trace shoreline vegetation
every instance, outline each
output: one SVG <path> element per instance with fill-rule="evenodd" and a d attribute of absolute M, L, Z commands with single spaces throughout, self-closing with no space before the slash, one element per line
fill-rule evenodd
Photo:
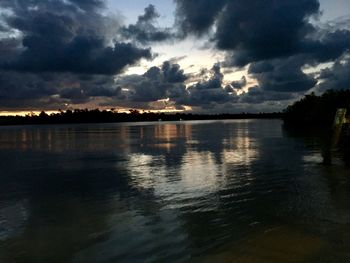
<path fill-rule="evenodd" d="M 349 115 L 350 111 L 350 90 L 329 90 L 319 96 L 315 95 L 315 93 L 312 93 L 303 97 L 302 99 L 287 107 L 283 112 L 283 120 L 286 125 L 296 125 L 307 126 L 314 125 L 331 126 L 334 121 L 336 112 L 340 108 L 346 108 Z"/>
<path fill-rule="evenodd" d="M 76 109 L 74 110 L 61 111 L 60 113 L 47 114 L 43 111 L 38 115 L 14 116 L 0 116 L 0 125 L 27 125 L 50 124 L 63 124 L 86 123 L 109 123 L 132 122 L 147 122 L 170 121 L 210 120 L 239 119 L 275 119 L 282 118 L 283 114 L 281 113 L 263 113 L 253 114 L 249 113 L 233 114 L 206 114 L 184 113 L 177 113 L 173 114 L 169 113 L 153 113 L 149 112 L 141 113 L 136 110 L 130 110 L 130 113 L 121 113 L 104 110 L 102 111 L 98 109 L 91 110 L 83 109 L 85 110 Z"/>
<path fill-rule="evenodd" d="M 283 112 L 265 113 L 216 114 L 180 113 L 163 113 L 141 112 L 137 110 L 130 110 L 129 113 L 122 113 L 112 110 L 102 110 L 96 109 L 92 110 L 84 109 L 80 109 L 61 111 L 49 115 L 43 111 L 39 115 L 31 114 L 24 116 L 0 116 L 0 126 L 9 125 L 27 125 L 50 124 L 98 123 L 138 122 L 167 121 L 210 120 L 239 119 L 283 119 L 285 125 L 297 126 L 305 126 L 320 125 L 329 127 L 332 124 L 337 108 L 346 108 L 350 113 L 350 90 L 328 90 L 323 94 L 318 96 L 313 93 L 305 96 L 300 100 L 289 106 Z"/>

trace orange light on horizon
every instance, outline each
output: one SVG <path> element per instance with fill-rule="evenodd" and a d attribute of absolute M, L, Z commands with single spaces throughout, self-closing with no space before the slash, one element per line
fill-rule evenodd
<path fill-rule="evenodd" d="M 34 115 L 38 115 L 43 111 L 34 110 L 36 111 L 0 111 L 0 116 L 19 116 Z M 59 111 L 48 110 L 50 111 L 45 111 L 45 113 L 49 115 L 52 114 L 59 113 Z"/>
<path fill-rule="evenodd" d="M 0 116 L 19 116 L 34 115 L 38 115 L 43 111 L 48 115 L 53 114 L 57 114 L 61 112 L 57 110 L 18 110 L 20 111 L 0 111 Z M 183 106 L 184 108 L 183 110 L 179 109 L 175 109 L 177 108 L 170 106 L 163 109 L 151 110 L 153 109 L 147 110 L 149 109 L 134 109 L 134 108 L 131 110 L 136 110 L 140 112 L 141 113 L 148 113 L 146 112 L 155 113 L 177 113 L 191 111 L 192 107 L 187 106 Z M 120 113 L 130 113 L 131 108 L 114 108 L 113 111 L 117 112 Z M 103 110 L 112 111 L 112 110 L 110 109 L 114 107 L 111 107 L 107 108 L 100 108 L 100 110 Z M 64 113 L 67 110 L 63 110 Z M 90 110 L 94 110 L 92 109 L 87 109 Z"/>

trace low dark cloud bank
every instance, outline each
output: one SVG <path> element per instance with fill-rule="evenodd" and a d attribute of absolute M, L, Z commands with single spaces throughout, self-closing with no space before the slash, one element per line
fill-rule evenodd
<path fill-rule="evenodd" d="M 121 76 L 117 81 L 117 85 L 125 87 L 125 89 L 121 94 L 127 101 L 140 104 L 165 99 L 169 99 L 172 103 L 170 106 L 180 107 L 182 105 L 192 106 L 195 108 L 203 108 L 210 109 L 215 108 L 218 104 L 232 103 L 236 102 L 238 98 L 236 92 L 232 89 L 223 89 L 223 77 L 220 64 L 216 64 L 209 70 L 204 70 L 209 74 L 208 78 L 186 87 L 186 82 L 194 76 L 184 74 L 184 72 L 179 65 L 167 61 L 160 67 L 152 67 L 143 75 Z"/>
<path fill-rule="evenodd" d="M 321 15 L 319 0 L 286 0 L 282 1 L 268 0 L 176 0 L 175 24 L 173 28 L 160 27 L 157 22 L 160 15 L 152 4 L 148 6 L 134 24 L 124 25 L 119 17 L 106 15 L 106 2 L 101 0 L 1 0 L 0 8 L 4 10 L 0 16 L 0 104 L 3 109 L 30 108 L 56 109 L 68 104 L 87 103 L 97 98 L 106 98 L 105 104 L 120 104 L 124 106 L 145 107 L 153 102 L 167 99 L 177 108 L 187 105 L 200 109 L 227 111 L 251 107 L 257 109 L 256 105 L 261 104 L 263 109 L 279 107 L 311 90 L 322 91 L 332 88 L 350 89 L 350 38 L 349 21 L 339 21 L 328 26 L 319 27 L 309 21 Z M 150 47 L 154 43 L 169 41 L 169 45 L 190 36 L 206 39 L 217 49 L 225 52 L 227 59 L 198 75 L 186 75 L 176 61 L 166 61 L 161 66 L 149 68 L 145 74 L 126 76 L 122 74 L 127 67 L 138 63 L 143 59 L 151 60 L 155 56 Z M 248 75 L 229 83 L 225 83 L 223 72 L 244 67 L 248 68 Z M 328 62 L 335 63 L 317 73 L 308 73 L 307 69 Z M 257 81 L 257 85 L 249 86 L 248 77 Z"/>

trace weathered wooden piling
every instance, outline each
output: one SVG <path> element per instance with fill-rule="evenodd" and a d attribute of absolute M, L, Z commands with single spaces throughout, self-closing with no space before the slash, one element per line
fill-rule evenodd
<path fill-rule="evenodd" d="M 347 113 L 347 109 L 343 108 L 339 108 L 336 113 L 333 125 L 331 138 L 330 143 L 327 144 L 323 152 L 323 163 L 327 165 L 333 164 L 332 163 L 332 152 L 334 148 L 338 145 L 340 138 L 342 132 L 343 126 L 347 121 L 346 115 Z"/>
<path fill-rule="evenodd" d="M 346 122 L 346 117 L 347 109 L 343 108 L 341 108 L 337 110 L 333 126 L 332 143 L 332 147 L 334 147 L 338 145 L 339 141 L 343 126 Z"/>

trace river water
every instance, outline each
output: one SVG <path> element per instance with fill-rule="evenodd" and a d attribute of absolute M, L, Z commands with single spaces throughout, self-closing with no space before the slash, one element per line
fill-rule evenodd
<path fill-rule="evenodd" d="M 322 165 L 323 138 L 317 131 L 305 134 L 288 131 L 280 120 L 232 120 L 226 121 L 211 121 L 110 124 L 98 124 L 0 127 L 0 262 L 239 262 L 350 262 L 350 178 L 349 165 L 341 152 L 336 152 L 331 166 Z"/>

